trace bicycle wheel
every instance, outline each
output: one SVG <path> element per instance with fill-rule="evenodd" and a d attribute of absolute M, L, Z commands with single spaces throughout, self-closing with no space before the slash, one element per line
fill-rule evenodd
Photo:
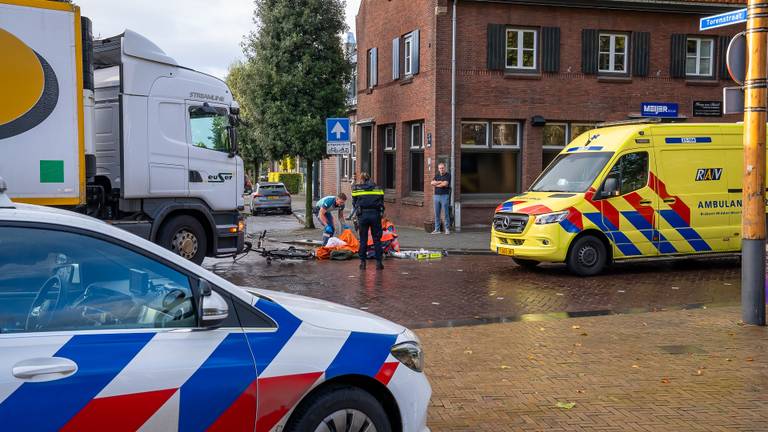
<path fill-rule="evenodd" d="M 269 251 L 269 255 L 275 258 L 282 259 L 303 260 L 307 260 L 313 257 L 312 251 L 304 249 L 298 249 L 291 247 L 287 249 L 281 249 L 273 250 Z"/>

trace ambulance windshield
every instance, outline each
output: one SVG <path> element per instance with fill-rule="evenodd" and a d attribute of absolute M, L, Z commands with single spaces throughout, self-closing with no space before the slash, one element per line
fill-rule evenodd
<path fill-rule="evenodd" d="M 586 192 L 613 154 L 606 152 L 591 152 L 583 153 L 561 154 L 551 163 L 530 190 L 537 192 Z"/>

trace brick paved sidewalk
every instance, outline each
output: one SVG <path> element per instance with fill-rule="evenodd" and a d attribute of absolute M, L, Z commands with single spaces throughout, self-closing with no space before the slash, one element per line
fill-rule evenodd
<path fill-rule="evenodd" d="M 768 431 L 768 328 L 738 325 L 740 309 L 732 307 L 710 309 L 487 325 L 483 326 L 418 330 L 426 351 L 427 372 L 433 387 L 433 395 L 428 423 L 434 432 L 449 431 L 695 431 Z M 558 402 L 576 402 L 572 409 L 556 407 Z"/>

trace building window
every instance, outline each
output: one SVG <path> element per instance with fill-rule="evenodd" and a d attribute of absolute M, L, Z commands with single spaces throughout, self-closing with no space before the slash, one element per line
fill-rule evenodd
<path fill-rule="evenodd" d="M 627 45 L 628 36 L 624 34 L 600 33 L 599 38 L 598 68 L 599 72 L 612 73 L 627 73 Z"/>
<path fill-rule="evenodd" d="M 410 188 L 411 192 L 424 192 L 424 160 L 423 137 L 423 123 L 412 123 L 410 126 L 410 159 L 409 163 L 410 167 Z"/>
<path fill-rule="evenodd" d="M 556 157 L 560 153 L 567 143 L 568 134 L 567 133 L 567 124 L 563 123 L 547 123 L 543 128 L 542 153 L 542 170 L 546 168 Z"/>
<path fill-rule="evenodd" d="M 479 198 L 484 196 L 509 194 L 519 190 L 520 157 L 520 124 L 516 122 L 504 121 L 467 121 L 462 123 L 461 186 L 461 193 L 470 197 L 473 195 Z"/>
<path fill-rule="evenodd" d="M 395 126 L 393 125 L 384 127 L 383 142 L 384 153 L 383 158 L 383 185 L 385 189 L 394 190 L 396 187 L 396 159 Z"/>
<path fill-rule="evenodd" d="M 461 145 L 467 147 L 477 146 L 488 147 L 488 122 L 476 122 L 468 121 L 466 122 L 461 122 Z"/>
<path fill-rule="evenodd" d="M 377 48 L 372 48 L 367 51 L 367 88 L 371 89 L 372 88 L 377 85 Z"/>
<path fill-rule="evenodd" d="M 409 34 L 404 37 L 404 72 L 406 76 L 413 75 L 413 35 Z"/>
<path fill-rule="evenodd" d="M 586 132 L 595 128 L 595 124 L 579 124 L 575 123 L 570 125 L 569 130 L 569 142 L 585 132 Z"/>
<path fill-rule="evenodd" d="M 714 44 L 712 39 L 700 38 L 687 38 L 686 61 L 686 76 L 708 77 L 713 75 L 713 69 L 712 65 Z"/>
<path fill-rule="evenodd" d="M 492 147 L 515 147 L 519 146 L 519 134 L 520 128 L 518 123 L 510 122 L 494 122 L 492 129 Z"/>
<path fill-rule="evenodd" d="M 506 68 L 517 69 L 536 69 L 537 61 L 536 55 L 537 49 L 537 32 L 534 30 L 512 29 L 506 29 Z"/>

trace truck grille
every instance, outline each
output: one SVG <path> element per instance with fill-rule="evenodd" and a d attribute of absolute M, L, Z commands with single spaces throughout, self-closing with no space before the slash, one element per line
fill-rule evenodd
<path fill-rule="evenodd" d="M 493 225 L 494 229 L 498 232 L 514 234 L 518 234 L 523 232 L 529 220 L 529 216 L 524 214 L 497 214 L 494 216 Z"/>

